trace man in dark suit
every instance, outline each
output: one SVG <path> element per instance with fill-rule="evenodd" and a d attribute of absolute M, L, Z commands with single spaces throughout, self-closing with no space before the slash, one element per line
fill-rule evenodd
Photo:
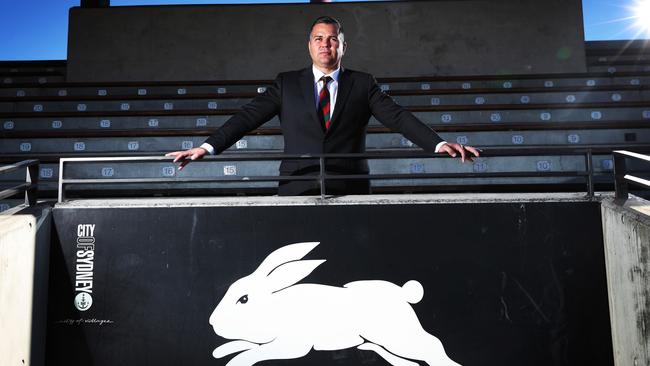
<path fill-rule="evenodd" d="M 255 98 L 209 137 L 201 147 L 166 154 L 175 157 L 174 162 L 181 161 L 180 170 L 190 161 L 202 158 L 206 154 L 219 154 L 250 132 L 275 116 L 279 116 L 287 154 L 360 153 L 365 151 L 366 128 L 370 117 L 374 117 L 389 128 L 402 134 L 415 144 L 429 152 L 445 152 L 452 156 L 461 155 L 462 161 L 471 160 L 470 153 L 479 157 L 479 151 L 472 147 L 443 141 L 435 132 L 397 104 L 379 88 L 373 76 L 369 74 L 342 68 L 341 61 L 347 47 L 342 29 L 338 21 L 330 17 L 320 17 L 313 23 L 308 44 L 313 66 L 302 70 L 280 73 L 265 93 Z M 368 174 L 368 167 L 366 159 L 327 159 L 326 172 L 330 175 Z M 327 180 L 326 194 L 367 194 L 370 190 L 369 181 L 365 179 L 353 180 Z M 298 176 L 319 174 L 318 161 L 302 160 L 288 160 L 281 163 L 280 174 Z M 319 187 L 317 181 L 281 181 L 279 187 L 279 195 L 319 194 Z"/>

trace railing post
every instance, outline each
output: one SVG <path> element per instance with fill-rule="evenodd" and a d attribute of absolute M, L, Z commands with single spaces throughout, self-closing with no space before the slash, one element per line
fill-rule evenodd
<path fill-rule="evenodd" d="M 64 185 L 63 181 L 64 179 L 64 168 L 65 160 L 66 159 L 62 158 L 59 161 L 59 170 L 58 191 L 58 203 L 62 203 L 63 202 L 65 198 Z"/>
<path fill-rule="evenodd" d="M 618 152 L 614 151 L 613 154 L 614 165 L 615 187 L 615 198 L 618 200 L 628 200 L 628 184 L 625 178 L 627 172 L 626 163 L 626 157 Z"/>
<path fill-rule="evenodd" d="M 26 168 L 26 180 L 27 186 L 25 190 L 25 205 L 30 206 L 34 206 L 37 202 L 37 190 L 39 175 L 39 163 L 37 162 L 34 164 L 28 165 Z"/>
<path fill-rule="evenodd" d="M 321 199 L 325 199 L 325 178 L 324 180 L 325 174 L 325 158 L 321 155 L 319 159 L 320 168 L 319 177 L 320 189 L 320 193 Z"/>
<path fill-rule="evenodd" d="M 586 160 L 587 174 L 588 172 L 587 179 L 588 191 L 587 193 L 589 198 L 593 198 L 594 197 L 593 164 L 593 160 L 592 151 L 593 150 L 589 149 L 586 154 Z"/>

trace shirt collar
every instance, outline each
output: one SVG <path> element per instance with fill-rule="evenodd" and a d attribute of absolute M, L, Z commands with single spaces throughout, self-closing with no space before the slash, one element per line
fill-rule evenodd
<path fill-rule="evenodd" d="M 338 82 L 338 80 L 341 68 L 340 66 L 334 71 L 329 74 L 325 74 L 318 69 L 313 65 L 312 64 L 312 69 L 314 76 L 314 78 L 315 82 L 319 81 L 323 76 L 330 76 L 334 81 Z"/>

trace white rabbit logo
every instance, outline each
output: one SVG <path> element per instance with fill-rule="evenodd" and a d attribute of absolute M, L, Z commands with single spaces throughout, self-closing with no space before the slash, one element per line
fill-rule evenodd
<path fill-rule="evenodd" d="M 412 280 L 400 287 L 390 282 L 378 280 L 356 281 L 340 287 L 316 284 L 296 284 L 326 260 L 300 260 L 317 246 L 319 242 L 310 242 L 287 245 L 272 252 L 253 273 L 234 282 L 211 315 L 209 321 L 217 334 L 225 338 L 235 340 L 217 347 L 212 353 L 216 359 L 240 352 L 228 362 L 226 366 L 248 366 L 264 360 L 293 359 L 307 355 L 312 350 L 337 350 L 354 347 L 374 351 L 391 364 L 397 366 L 418 366 L 413 360 L 423 361 L 432 366 L 446 366 L 459 365 L 447 356 L 440 341 L 423 329 L 411 305 L 420 302 L 425 292 L 419 282 Z"/>

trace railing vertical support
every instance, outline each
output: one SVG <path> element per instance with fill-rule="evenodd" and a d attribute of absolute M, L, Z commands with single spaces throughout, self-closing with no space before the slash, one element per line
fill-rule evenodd
<path fill-rule="evenodd" d="M 325 178 L 324 180 L 325 174 L 325 159 L 322 155 L 319 159 L 320 170 L 319 177 L 320 189 L 320 193 L 321 199 L 325 199 Z"/>
<path fill-rule="evenodd" d="M 39 175 L 39 164 L 35 163 L 26 167 L 26 182 L 28 186 L 25 191 L 25 205 L 30 206 L 34 206 L 37 202 L 37 190 Z"/>
<path fill-rule="evenodd" d="M 65 198 L 64 185 L 63 181 L 64 179 L 64 167 L 65 159 L 60 159 L 59 164 L 59 170 L 58 191 L 58 203 L 62 203 L 63 202 Z"/>
<path fill-rule="evenodd" d="M 614 151 L 613 153 L 614 165 L 615 189 L 615 199 L 626 200 L 628 199 L 628 184 L 625 175 L 627 171 L 626 164 L 626 158 L 625 156 Z"/>
<path fill-rule="evenodd" d="M 594 181 L 593 172 L 594 174 L 593 165 L 593 157 L 591 149 L 587 151 L 586 156 L 587 177 L 587 183 L 588 187 L 587 193 L 587 197 L 592 198 L 594 197 Z"/>

